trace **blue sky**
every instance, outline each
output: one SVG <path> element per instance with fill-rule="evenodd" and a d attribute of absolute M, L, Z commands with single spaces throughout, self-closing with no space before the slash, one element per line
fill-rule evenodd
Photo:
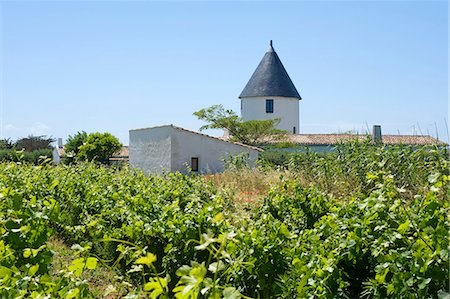
<path fill-rule="evenodd" d="M 169 124 L 196 130 L 202 125 L 191 113 L 217 103 L 239 112 L 240 106 L 239 95 L 267 49 L 271 38 L 278 54 L 303 99 L 300 103 L 300 133 L 334 133 L 352 130 L 363 132 L 374 124 L 380 124 L 384 134 L 430 134 L 448 142 L 448 103 L 448 5 L 446 1 L 228 1 L 222 2 L 158 1 L 1 1 L 1 137 L 15 139 L 31 134 L 65 138 L 82 130 L 89 132 L 111 132 L 127 145 L 129 129 Z"/>

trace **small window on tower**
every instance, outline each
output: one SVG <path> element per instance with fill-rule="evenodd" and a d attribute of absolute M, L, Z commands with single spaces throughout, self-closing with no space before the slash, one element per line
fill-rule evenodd
<path fill-rule="evenodd" d="M 294 125 L 293 130 L 293 134 L 296 134 L 296 127 Z"/>
<path fill-rule="evenodd" d="M 197 172 L 199 167 L 199 161 L 198 157 L 192 157 L 191 160 L 191 170 Z"/>
<path fill-rule="evenodd" d="M 274 100 L 272 99 L 266 99 L 266 113 L 273 113 L 274 111 Z"/>

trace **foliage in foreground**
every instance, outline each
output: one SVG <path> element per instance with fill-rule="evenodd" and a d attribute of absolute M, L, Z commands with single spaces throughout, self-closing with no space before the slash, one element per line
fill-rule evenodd
<path fill-rule="evenodd" d="M 408 202 L 403 195 L 411 182 L 399 180 L 398 173 L 390 172 L 389 163 L 396 162 L 381 160 L 385 167 L 365 173 L 366 183 L 372 188 L 365 193 L 357 192 L 345 200 L 338 200 L 317 186 L 305 187 L 296 180 L 284 180 L 281 185 L 273 188 L 247 218 L 239 218 L 239 210 L 230 194 L 204 182 L 203 177 L 168 174 L 162 177 L 145 177 L 141 172 L 125 169 L 119 171 L 90 164 L 58 167 L 28 165 L 9 163 L 0 164 L 0 294 L 4 297 L 36 297 L 46 295 L 69 298 L 85 298 L 93 295 L 80 275 L 102 263 L 129 279 L 136 287 L 127 297 L 175 298 L 324 298 L 347 297 L 386 298 L 423 298 L 445 296 L 449 277 L 449 189 L 449 163 L 446 157 L 433 158 L 434 152 L 424 153 L 423 163 L 428 165 L 428 175 L 413 188 L 418 191 Z M 50 235 L 56 235 L 78 251 L 69 268 L 57 277 L 48 276 L 52 254 L 45 245 Z M 375 155 L 369 159 L 379 162 Z M 115 292 L 112 285 L 108 292 Z"/>
<path fill-rule="evenodd" d="M 393 185 L 406 191 L 401 196 L 410 200 L 417 194 L 430 186 L 426 183 L 430 174 L 435 173 L 448 173 L 448 150 L 433 146 L 419 148 L 412 146 L 376 146 L 369 140 L 363 142 L 355 141 L 339 145 L 330 153 L 320 153 L 308 150 L 301 152 L 270 151 L 264 152 L 260 158 L 260 163 L 264 165 L 274 165 L 286 169 L 295 176 L 295 179 L 301 181 L 306 186 L 311 184 L 326 192 L 342 198 L 349 198 L 353 196 L 366 197 L 376 189 L 377 175 L 383 173 L 393 176 Z"/>

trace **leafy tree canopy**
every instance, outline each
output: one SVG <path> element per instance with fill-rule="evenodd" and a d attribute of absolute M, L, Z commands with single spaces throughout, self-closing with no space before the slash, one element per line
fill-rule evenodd
<path fill-rule="evenodd" d="M 123 146 L 116 137 L 109 133 L 103 133 L 95 132 L 97 133 L 92 133 L 87 136 L 85 143 L 77 148 L 79 149 L 77 157 L 82 160 L 97 161 L 104 164 L 108 164 L 110 157 Z"/>
<path fill-rule="evenodd" d="M 8 138 L 6 139 L 0 139 L 0 150 L 11 149 L 15 148 L 14 147 L 14 143 L 10 140 L 12 139 Z"/>
<path fill-rule="evenodd" d="M 56 140 L 50 137 L 48 138 L 44 135 L 40 136 L 36 136 L 30 135 L 28 137 L 22 138 L 16 141 L 15 146 L 17 150 L 25 149 L 25 151 L 29 151 L 30 152 L 32 151 L 51 148 L 51 143 L 55 141 Z"/>
<path fill-rule="evenodd" d="M 82 132 L 78 132 L 74 135 L 69 135 L 69 136 L 65 145 L 65 149 L 66 153 L 70 154 L 77 155 L 79 151 L 79 148 L 86 142 L 88 135 L 85 131 L 80 131 Z"/>
<path fill-rule="evenodd" d="M 278 137 L 287 134 L 287 131 L 281 130 L 276 128 L 280 121 L 280 119 L 257 120 L 243 121 L 233 110 L 227 110 L 221 105 L 214 105 L 208 108 L 205 108 L 193 113 L 197 118 L 206 122 L 207 123 L 200 128 L 201 131 L 207 129 L 227 129 L 231 136 L 231 140 L 250 145 L 255 145 L 264 142 L 265 138 L 277 136 Z"/>

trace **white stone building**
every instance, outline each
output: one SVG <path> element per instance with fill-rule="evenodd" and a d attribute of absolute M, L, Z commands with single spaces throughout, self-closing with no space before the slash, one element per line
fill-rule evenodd
<path fill-rule="evenodd" d="M 279 129 L 282 129 L 294 134 L 299 134 L 299 102 L 301 98 L 277 54 L 273 48 L 271 40 L 270 46 L 250 79 L 239 97 L 241 100 L 241 115 L 244 121 L 251 120 L 262 120 L 279 118 L 281 120 L 278 126 Z"/>
<path fill-rule="evenodd" d="M 248 153 L 250 161 L 255 161 L 258 155 L 261 150 L 258 148 L 227 141 L 204 134 L 188 130 L 171 125 L 152 127 L 151 128 L 135 129 L 129 131 L 129 161 L 131 166 L 139 168 L 148 173 L 174 172 L 178 171 L 185 174 L 189 173 L 189 168 L 198 173 L 213 173 L 222 172 L 224 169 L 223 159 L 233 155 L 237 155 L 243 153 Z"/>

